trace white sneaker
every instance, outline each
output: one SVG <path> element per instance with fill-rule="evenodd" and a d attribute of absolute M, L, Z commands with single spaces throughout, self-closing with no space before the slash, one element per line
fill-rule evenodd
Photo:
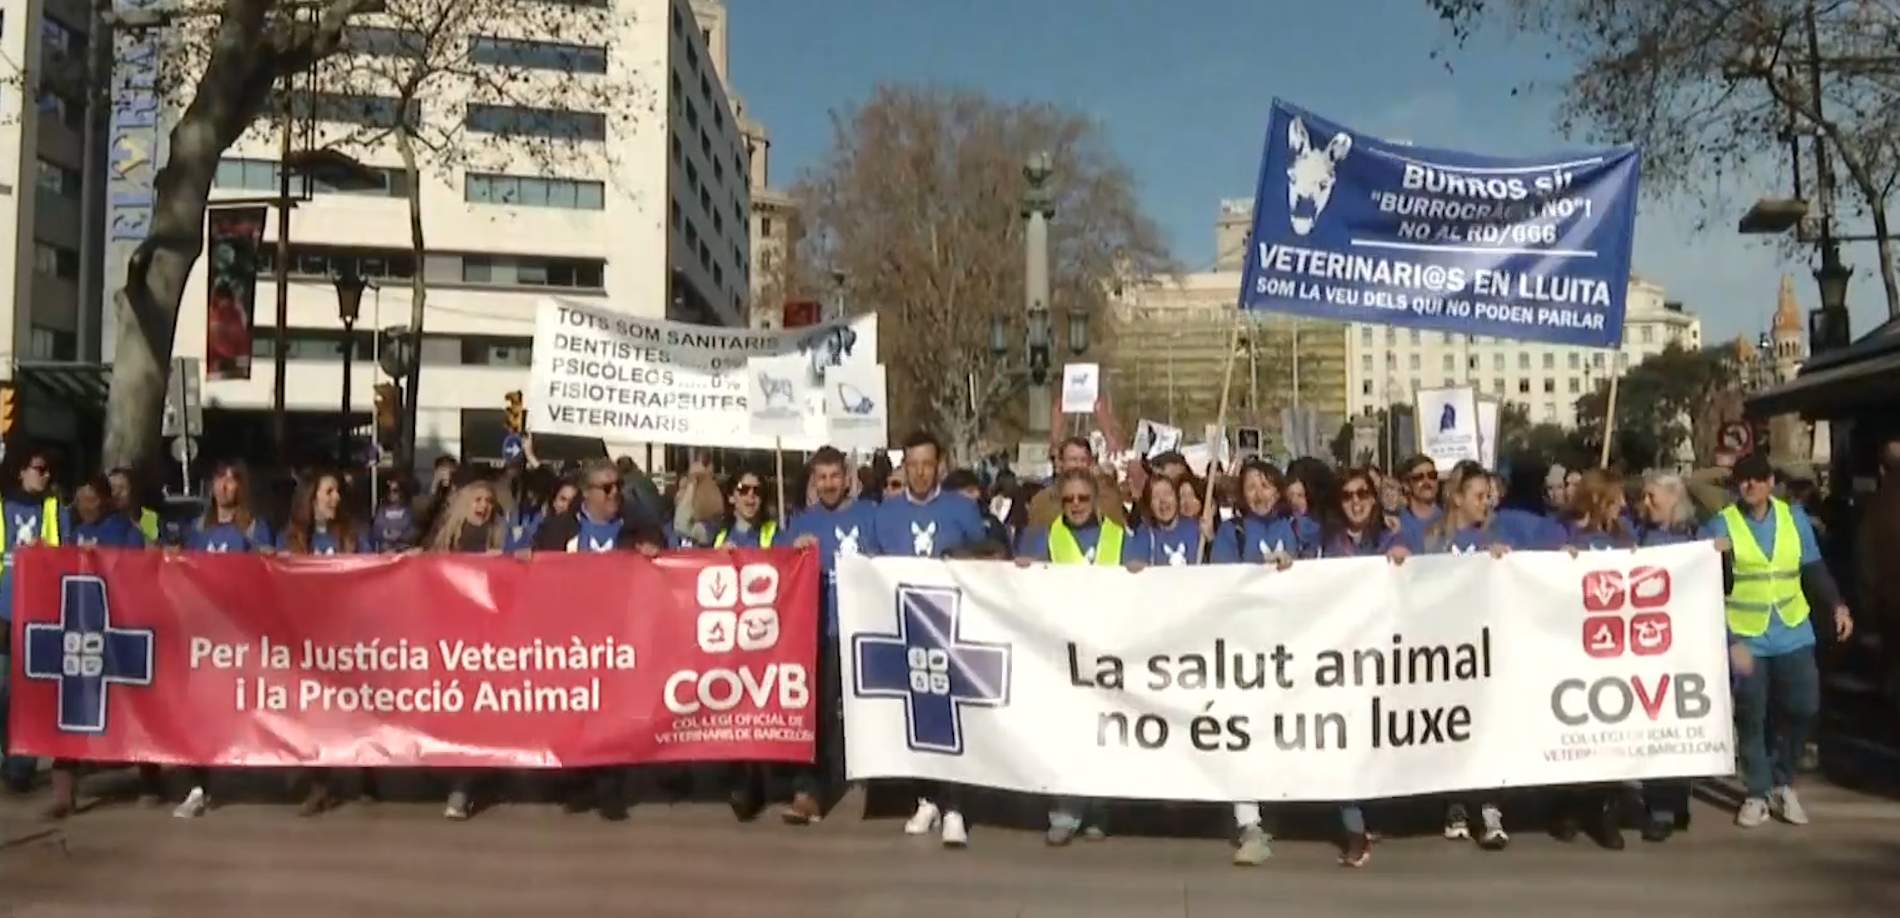
<path fill-rule="evenodd" d="M 928 800 L 920 798 L 916 810 L 903 827 L 906 835 L 919 836 L 927 834 L 939 824 L 940 812 L 937 806 Z"/>
<path fill-rule="evenodd" d="M 1443 835 L 1445 839 L 1454 841 L 1469 840 L 1471 836 L 1469 828 L 1467 812 L 1463 804 L 1454 804 L 1447 808 L 1444 824 Z"/>
<path fill-rule="evenodd" d="M 1783 821 L 1793 825 L 1807 825 L 1810 821 L 1792 787 L 1784 786 L 1772 790 L 1768 802 L 1772 814 Z"/>
<path fill-rule="evenodd" d="M 454 791 L 449 795 L 444 812 L 444 818 L 453 821 L 462 821 L 470 818 L 470 802 L 469 795 L 462 791 Z"/>
<path fill-rule="evenodd" d="M 943 814 L 942 821 L 941 841 L 944 847 L 951 848 L 964 848 L 968 846 L 969 837 L 963 816 L 960 812 L 953 810 Z"/>
<path fill-rule="evenodd" d="M 208 809 L 208 796 L 202 787 L 193 787 L 183 801 L 172 812 L 173 818 L 190 819 L 202 817 Z"/>
<path fill-rule="evenodd" d="M 1478 840 L 1479 846 L 1486 850 L 1502 850 L 1509 844 L 1509 837 L 1502 824 L 1501 812 L 1498 807 L 1485 803 L 1481 808 L 1482 833 Z"/>
<path fill-rule="evenodd" d="M 1769 817 L 1769 809 L 1767 801 L 1761 798 L 1751 798 L 1744 801 L 1735 819 L 1735 825 L 1744 828 L 1756 828 L 1767 822 Z"/>

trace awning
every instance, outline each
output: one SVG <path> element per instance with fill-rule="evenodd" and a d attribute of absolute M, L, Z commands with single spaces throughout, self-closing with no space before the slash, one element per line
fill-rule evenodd
<path fill-rule="evenodd" d="M 56 361 L 18 361 L 15 366 L 14 380 L 26 399 L 44 398 L 85 416 L 104 417 L 110 385 L 111 367 L 105 364 Z"/>
<path fill-rule="evenodd" d="M 1892 320 L 1846 348 L 1811 359 L 1793 380 L 1755 395 L 1746 402 L 1747 414 L 1757 417 L 1796 413 L 1815 419 L 1840 418 L 1876 410 L 1891 412 L 1900 404 L 1900 320 Z"/>

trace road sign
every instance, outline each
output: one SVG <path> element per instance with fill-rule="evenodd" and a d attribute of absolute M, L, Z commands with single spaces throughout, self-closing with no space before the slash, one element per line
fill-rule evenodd
<path fill-rule="evenodd" d="M 196 460 L 199 452 L 197 439 L 190 437 L 181 436 L 172 438 L 171 445 L 171 456 L 181 464 L 188 464 Z"/>
<path fill-rule="evenodd" d="M 514 461 L 524 457 L 524 439 L 518 434 L 510 433 L 504 436 L 501 447 L 502 455 L 505 461 Z"/>
<path fill-rule="evenodd" d="M 170 378 L 167 383 L 161 433 L 163 437 L 198 436 L 203 435 L 203 415 L 199 358 L 177 358 L 172 361 Z"/>

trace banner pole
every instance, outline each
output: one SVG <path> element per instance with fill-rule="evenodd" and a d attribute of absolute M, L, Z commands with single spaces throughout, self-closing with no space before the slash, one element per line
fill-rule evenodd
<path fill-rule="evenodd" d="M 1224 441 L 1227 435 L 1225 430 L 1232 386 L 1232 376 L 1239 340 L 1242 319 L 1246 312 L 1237 307 L 1237 314 L 1230 331 L 1226 356 L 1226 363 L 1217 414 L 1217 431 Z M 1209 444 L 1212 455 L 1210 459 L 1207 492 L 1203 497 L 1203 528 L 1211 525 L 1215 512 L 1213 463 L 1217 461 L 1221 451 L 1213 449 L 1213 444 Z"/>
<path fill-rule="evenodd" d="M 776 497 L 776 524 L 780 526 L 785 525 L 785 493 L 787 486 L 784 467 L 784 460 L 781 437 L 774 437 L 774 450 L 777 484 L 775 489 Z"/>
<path fill-rule="evenodd" d="M 1608 389 L 1605 412 L 1603 438 L 1600 455 L 1600 467 L 1608 469 L 1612 442 L 1615 429 L 1615 419 L 1614 414 L 1617 402 L 1619 377 L 1615 370 L 1614 360 L 1612 363 L 1612 375 Z"/>

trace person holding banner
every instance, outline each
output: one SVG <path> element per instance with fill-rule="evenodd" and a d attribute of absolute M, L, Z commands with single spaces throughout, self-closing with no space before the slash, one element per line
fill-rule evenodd
<path fill-rule="evenodd" d="M 724 524 L 713 538 L 712 548 L 772 548 L 778 531 L 778 523 L 767 514 L 767 498 L 765 481 L 759 473 L 748 470 L 739 473 L 732 478 L 726 490 L 729 511 Z"/>
<path fill-rule="evenodd" d="M 1096 478 L 1100 504 L 1097 514 L 1119 526 L 1127 526 L 1126 514 L 1118 496 L 1118 484 L 1113 476 L 1099 473 L 1092 445 L 1084 437 L 1070 437 L 1059 445 L 1055 454 L 1055 472 L 1058 478 L 1069 471 L 1084 471 Z M 1040 493 L 1030 502 L 1027 531 L 1043 530 L 1064 514 L 1064 508 L 1060 504 L 1054 487 Z"/>
<path fill-rule="evenodd" d="M 506 536 L 493 484 L 477 479 L 449 493 L 429 540 L 429 550 L 434 552 L 501 555 Z M 479 769 L 461 768 L 451 772 L 449 778 L 450 789 L 444 811 L 444 818 L 453 821 L 466 821 L 473 813 L 473 790 L 482 773 Z"/>
<path fill-rule="evenodd" d="M 1023 549 L 1014 560 L 1018 567 L 1028 567 L 1036 561 L 1065 565 L 1091 565 L 1110 568 L 1123 565 L 1128 533 L 1119 525 L 1098 515 L 1099 486 L 1094 475 L 1087 469 L 1070 469 L 1060 474 L 1055 487 L 1063 514 L 1044 528 L 1032 530 L 1025 535 Z M 1106 808 L 1103 800 L 1059 797 L 1052 799 L 1045 842 L 1055 848 L 1070 844 L 1078 834 L 1093 842 L 1106 838 Z"/>
<path fill-rule="evenodd" d="M 1398 477 L 1404 494 L 1404 503 L 1398 513 L 1401 535 L 1409 534 L 1415 539 L 1441 516 L 1439 478 L 1434 460 L 1422 454 L 1407 459 L 1400 467 Z"/>
<path fill-rule="evenodd" d="M 1141 526 L 1132 535 L 1125 553 L 1131 570 L 1149 566 L 1185 566 L 1201 564 L 1205 557 L 1206 542 L 1200 518 L 1184 513 L 1182 496 L 1191 494 L 1190 485 L 1161 475 L 1148 477 L 1139 506 L 1143 519 Z"/>
<path fill-rule="evenodd" d="M 328 555 L 364 553 L 370 551 L 368 535 L 353 520 L 345 507 L 341 476 L 325 470 L 307 477 L 299 484 L 292 501 L 289 522 L 278 536 L 276 551 L 288 555 Z M 316 817 L 337 803 L 333 785 L 334 771 L 329 769 L 309 769 L 306 774 L 308 792 L 297 813 L 304 817 Z M 366 787 L 374 786 L 366 769 L 364 779 Z"/>
<path fill-rule="evenodd" d="M 383 501 L 376 508 L 372 521 L 373 543 L 380 552 L 401 553 L 416 547 L 421 539 L 414 507 L 413 482 L 403 475 L 393 475 L 383 482 Z"/>
<path fill-rule="evenodd" d="M 1255 457 L 1243 464 L 1240 475 L 1240 512 L 1236 517 L 1221 524 L 1213 539 L 1211 550 L 1211 563 L 1274 563 L 1290 561 L 1298 543 L 1293 523 L 1283 512 L 1282 497 L 1286 484 L 1279 470 L 1266 461 Z"/>
<path fill-rule="evenodd" d="M 184 536 L 184 549 L 215 553 L 273 553 L 275 544 L 269 526 L 254 510 L 249 469 L 242 460 L 225 460 L 214 466 L 209 490 L 211 499 L 203 515 L 191 523 Z M 173 811 L 174 818 L 191 819 L 202 817 L 210 807 L 208 768 L 188 767 L 183 770 L 191 784 L 186 796 Z"/>
<path fill-rule="evenodd" d="M 874 540 L 883 555 L 941 558 L 954 551 L 985 543 L 985 528 L 975 505 L 963 496 L 942 491 L 942 444 L 932 433 L 920 430 L 906 438 L 903 445 L 902 487 L 895 493 L 887 493 L 875 514 Z M 917 808 L 903 827 L 907 835 L 923 835 L 940 826 L 943 845 L 959 849 L 968 845 L 968 831 L 955 786 L 944 783 L 922 785 Z"/>
<path fill-rule="evenodd" d="M 1335 493 L 1336 481 L 1332 469 L 1322 460 L 1312 457 L 1302 457 L 1291 462 L 1287 468 L 1285 493 L 1287 514 L 1295 539 L 1295 556 L 1310 557 L 1317 551 L 1322 535 L 1321 516 L 1336 503 Z"/>
<path fill-rule="evenodd" d="M 1652 471 L 1645 476 L 1639 515 L 1635 531 L 1637 543 L 1643 547 L 1677 544 L 1695 540 L 1697 536 L 1694 507 L 1681 476 L 1670 473 Z M 1666 842 L 1678 826 L 1686 826 L 1689 812 L 1690 784 L 1687 780 L 1663 780 L 1643 783 L 1643 800 L 1647 813 L 1641 836 L 1646 842 Z"/>
<path fill-rule="evenodd" d="M 809 825 L 820 820 L 832 791 L 844 774 L 842 696 L 839 662 L 839 628 L 836 591 L 836 565 L 839 557 L 848 554 L 879 555 L 875 529 L 876 505 L 857 498 L 857 481 L 843 452 L 827 445 L 814 453 L 807 467 L 813 503 L 793 516 L 785 530 L 796 549 L 817 548 L 824 585 L 819 597 L 824 636 L 819 648 L 815 711 L 818 745 L 812 766 L 798 769 L 794 777 L 794 798 L 780 816 L 789 825 Z"/>
<path fill-rule="evenodd" d="M 1733 567 L 1733 584 L 1727 596 L 1727 620 L 1736 685 L 1737 733 L 1746 797 L 1735 820 L 1738 826 L 1754 829 L 1773 817 L 1794 825 L 1807 825 L 1809 818 L 1791 786 L 1796 764 L 1819 712 L 1820 686 L 1814 651 L 1816 636 L 1810 617 L 1811 603 L 1831 612 L 1830 622 L 1839 641 L 1845 642 L 1855 630 L 1852 615 L 1823 560 L 1806 511 L 1774 497 L 1775 474 L 1767 456 L 1756 451 L 1738 461 L 1733 471 L 1740 499 L 1707 521 L 1701 535 L 1715 540 Z"/>
<path fill-rule="evenodd" d="M 113 508 L 134 522 L 141 533 L 146 546 L 157 546 L 160 535 L 160 521 L 158 513 L 147 505 L 134 472 L 131 468 L 122 466 L 110 470 L 108 477 Z"/>

